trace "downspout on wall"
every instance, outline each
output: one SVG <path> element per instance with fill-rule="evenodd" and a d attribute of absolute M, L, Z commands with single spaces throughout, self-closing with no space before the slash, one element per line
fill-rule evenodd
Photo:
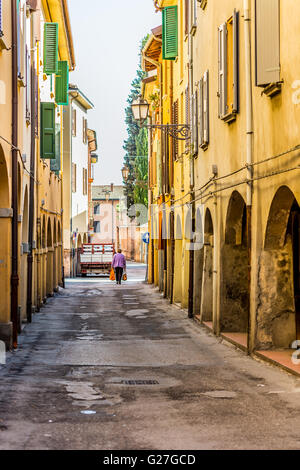
<path fill-rule="evenodd" d="M 247 173 L 247 181 L 248 179 L 246 201 L 247 209 L 247 239 L 248 261 L 248 280 L 249 292 L 250 294 L 251 280 L 251 257 L 252 245 L 251 230 L 253 187 L 252 179 L 253 175 L 253 115 L 252 86 L 251 57 L 251 23 L 250 0 L 244 0 L 244 17 L 245 39 L 245 67 L 246 85 L 245 89 L 246 91 L 246 151 Z M 248 330 L 247 341 L 248 351 L 249 353 L 251 348 L 250 341 L 250 332 L 251 328 L 250 311 L 250 305 L 248 306 Z"/>
<path fill-rule="evenodd" d="M 11 319 L 13 327 L 13 347 L 17 349 L 18 341 L 18 288 L 19 284 L 18 267 L 18 150 L 18 91 L 18 48 L 17 25 L 17 2 L 13 1 L 11 4 L 12 26 L 12 142 L 13 146 L 12 153 L 12 207 L 13 211 L 12 224 L 12 257 L 11 280 Z"/>

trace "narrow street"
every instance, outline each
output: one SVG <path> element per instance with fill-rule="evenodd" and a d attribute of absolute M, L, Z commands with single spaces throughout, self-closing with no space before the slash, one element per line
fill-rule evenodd
<path fill-rule="evenodd" d="M 23 330 L 18 351 L 8 354 L 7 366 L 0 366 L 0 449 L 238 449 L 296 449 L 300 447 L 299 431 L 300 385 L 299 380 L 277 369 L 249 358 L 232 347 L 221 343 L 204 329 L 186 317 L 186 313 L 169 304 L 154 288 L 143 283 L 146 268 L 142 265 L 130 265 L 128 269 L 129 281 L 121 286 L 98 279 L 75 280 L 67 282 L 66 290 L 62 290 L 35 316 L 32 323 Z"/>

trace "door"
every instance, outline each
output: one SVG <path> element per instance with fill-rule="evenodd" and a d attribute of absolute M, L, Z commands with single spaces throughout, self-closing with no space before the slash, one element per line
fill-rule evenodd
<path fill-rule="evenodd" d="M 297 209 L 292 209 L 292 224 L 293 246 L 293 260 L 294 282 L 294 292 L 295 302 L 296 324 L 296 339 L 300 341 L 300 211 L 298 206 Z"/>

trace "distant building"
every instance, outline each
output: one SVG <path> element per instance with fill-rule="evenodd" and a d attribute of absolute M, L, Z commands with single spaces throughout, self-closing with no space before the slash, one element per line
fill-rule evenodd
<path fill-rule="evenodd" d="M 112 185 L 107 185 L 93 186 L 92 189 L 93 224 L 93 233 L 91 237 L 91 243 L 116 243 L 116 248 L 119 247 L 119 235 L 120 215 L 120 211 L 122 211 L 122 205 L 125 198 L 124 193 L 124 186 L 116 186 Z"/>
<path fill-rule="evenodd" d="M 77 86 L 69 84 L 69 105 L 64 107 L 64 115 L 63 120 L 64 130 L 63 145 L 64 153 L 63 157 L 64 179 L 63 203 L 64 211 L 64 264 L 66 277 L 74 277 L 77 273 L 77 265 L 78 249 L 84 243 L 88 243 L 88 226 L 89 228 L 88 215 L 89 204 L 88 195 L 88 180 L 90 155 L 88 141 L 88 135 L 87 112 L 94 107 L 91 102 Z"/>

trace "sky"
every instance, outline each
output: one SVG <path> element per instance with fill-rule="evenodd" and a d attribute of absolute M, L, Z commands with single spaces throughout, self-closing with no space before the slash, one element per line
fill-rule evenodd
<path fill-rule="evenodd" d="M 88 112 L 88 126 L 97 131 L 99 163 L 95 167 L 95 177 L 94 184 L 100 185 L 113 183 L 122 184 L 121 170 L 124 156 L 123 142 L 126 137 L 125 110 L 127 97 L 130 91 L 130 84 L 135 77 L 139 61 L 139 44 L 143 37 L 155 27 L 161 25 L 161 13 L 156 13 L 152 0 L 78 0 L 69 0 L 69 6 L 76 61 L 76 70 L 70 74 L 70 83 L 75 83 L 79 88 L 94 104 L 95 109 Z"/>

